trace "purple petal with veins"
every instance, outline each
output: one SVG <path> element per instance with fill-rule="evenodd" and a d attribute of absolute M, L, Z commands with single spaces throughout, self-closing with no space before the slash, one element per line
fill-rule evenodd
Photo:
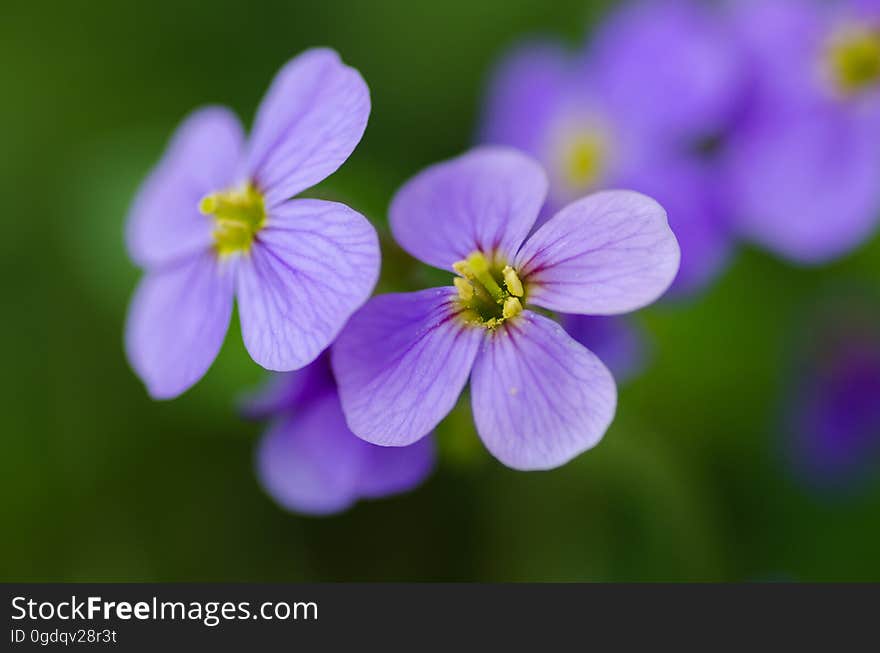
<path fill-rule="evenodd" d="M 616 407 L 616 387 L 611 373 L 594 354 L 575 341 L 554 321 L 527 310 L 521 316 L 489 334 L 475 362 L 472 379 L 472 408 L 479 435 L 491 453 L 507 466 L 521 470 L 541 470 L 560 466 L 598 443 L 612 421 Z"/>
<path fill-rule="evenodd" d="M 374 444 L 400 446 L 414 443 L 432 430 L 452 409 L 467 381 L 479 344 L 484 336 L 484 329 L 467 325 L 458 318 L 452 288 L 435 288 L 412 293 L 381 295 L 370 300 L 350 321 L 335 343 L 332 352 L 333 367 L 349 426 L 356 435 Z"/>
<path fill-rule="evenodd" d="M 666 213 L 659 204 L 647 196 L 631 191 L 603 191 L 568 205 L 534 233 L 516 256 L 516 265 L 528 289 L 528 302 L 545 308 L 566 313 L 609 315 L 633 311 L 654 301 L 665 292 L 676 276 L 680 256 L 677 242 L 667 222 Z"/>
<path fill-rule="evenodd" d="M 195 112 L 180 126 L 163 159 L 144 184 L 132 208 L 126 235 L 131 256 L 149 271 L 132 302 L 126 330 L 126 347 L 130 362 L 153 396 L 174 397 L 202 377 L 218 352 L 228 326 L 234 292 L 237 297 L 245 345 L 256 362 L 272 370 L 292 370 L 308 364 L 334 339 L 350 315 L 368 298 L 378 278 L 379 254 L 377 233 L 365 218 L 342 204 L 288 198 L 324 179 L 346 160 L 362 137 L 370 111 L 369 90 L 357 71 L 343 64 L 335 51 L 314 48 L 291 60 L 278 74 L 259 109 L 250 143 L 245 146 L 240 125 L 229 110 L 212 107 Z"/>
<path fill-rule="evenodd" d="M 428 264 L 443 269 L 451 269 L 452 264 L 477 251 L 488 253 L 498 251 L 511 260 L 535 222 L 547 193 L 546 174 L 534 160 L 513 149 L 497 147 L 482 147 L 450 160 L 431 166 L 411 179 L 396 193 L 390 209 L 389 220 L 396 241 L 410 254 Z"/>
<path fill-rule="evenodd" d="M 140 266 L 150 268 L 174 262 L 182 258 L 199 254 L 211 249 L 213 222 L 198 211 L 199 202 L 205 195 L 235 183 L 235 168 L 242 152 L 244 135 L 237 118 L 223 107 L 208 107 L 195 112 L 185 119 L 173 136 L 166 153 L 139 190 L 127 221 L 126 239 L 130 256 Z"/>
<path fill-rule="evenodd" d="M 318 48 L 306 51 L 286 64 L 276 76 L 258 111 L 246 158 L 245 171 L 266 195 L 266 205 L 271 208 L 321 181 L 337 170 L 349 157 L 362 138 L 370 112 L 369 89 L 358 72 L 342 63 L 336 51 Z"/>
<path fill-rule="evenodd" d="M 379 269 L 378 239 L 375 230 L 363 216 L 340 203 L 303 199 L 289 201 L 271 210 L 266 227 L 261 231 L 249 255 L 241 260 L 238 273 L 237 292 L 243 337 L 248 351 L 257 363 L 268 369 L 283 371 L 299 368 L 310 362 L 332 342 L 350 316 L 369 296 L 377 281 Z"/>
<path fill-rule="evenodd" d="M 172 266 L 147 273 L 140 283 L 131 303 L 126 324 L 125 345 L 129 362 L 145 384 L 151 396 L 157 399 L 168 399 L 178 396 L 204 375 L 220 350 L 231 318 L 233 299 L 234 264 L 224 264 L 207 252 Z"/>

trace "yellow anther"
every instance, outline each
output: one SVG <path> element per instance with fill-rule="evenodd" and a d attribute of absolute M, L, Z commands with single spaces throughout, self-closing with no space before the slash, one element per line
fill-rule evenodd
<path fill-rule="evenodd" d="M 469 301 L 473 299 L 474 295 L 474 287 L 465 279 L 457 276 L 453 281 L 458 291 L 459 298 L 464 301 Z"/>
<path fill-rule="evenodd" d="M 510 296 L 505 299 L 502 312 L 502 316 L 504 319 L 508 319 L 520 314 L 523 310 L 522 304 L 517 297 Z"/>
<path fill-rule="evenodd" d="M 199 211 L 214 218 L 214 230 L 213 234 L 216 250 L 221 256 L 247 251 L 250 247 L 257 232 L 265 225 L 266 219 L 263 197 L 255 187 L 247 185 L 213 193 L 203 198 L 199 204 Z"/>
<path fill-rule="evenodd" d="M 507 291 L 512 295 L 516 297 L 523 297 L 524 291 L 522 284 L 516 272 L 510 265 L 504 267 L 502 273 Z"/>
<path fill-rule="evenodd" d="M 502 325 L 506 319 L 516 316 L 523 311 L 524 287 L 515 270 L 496 256 L 488 256 L 478 251 L 469 255 L 465 260 L 454 263 L 452 267 L 460 276 L 453 279 L 457 291 L 462 310 L 460 314 L 462 319 L 471 324 L 479 325 L 487 329 L 494 329 Z"/>
<path fill-rule="evenodd" d="M 464 278 L 472 278 L 473 276 L 468 266 L 467 262 L 462 260 L 455 262 L 452 266 L 454 270 Z"/>

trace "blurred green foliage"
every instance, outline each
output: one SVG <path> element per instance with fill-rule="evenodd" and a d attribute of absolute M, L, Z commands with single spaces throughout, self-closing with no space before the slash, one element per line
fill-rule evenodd
<path fill-rule="evenodd" d="M 445 460 L 426 486 L 406 497 L 367 503 L 338 518 L 316 519 L 288 515 L 263 495 L 252 474 L 253 445 L 261 427 L 238 421 L 233 399 L 263 377 L 232 328 L 218 362 L 199 385 L 175 402 L 152 403 L 126 364 L 121 345 L 127 299 L 139 275 L 123 252 L 122 225 L 133 192 L 182 116 L 201 103 L 227 103 L 249 121 L 276 68 L 307 46 L 330 45 L 362 72 L 372 90 L 373 112 L 364 141 L 346 166 L 311 194 L 345 199 L 383 228 L 388 201 L 398 184 L 425 165 L 463 151 L 472 141 L 486 72 L 505 46 L 526 35 L 552 34 L 576 45 L 607 4 L 573 0 L 446 0 L 436 3 L 387 0 L 232 2 L 56 2 L 5 0 L 0 11 L 0 103 L 2 220 L 3 429 L 0 462 L 0 577 L 4 580 L 809 580 L 880 580 L 880 486 L 845 499 L 817 496 L 788 472 L 776 424 L 792 342 L 805 324 L 803 308 L 834 284 L 880 284 L 880 239 L 827 268 L 796 268 L 759 252 L 742 249 L 718 283 L 695 301 L 654 307 L 638 317 L 651 335 L 653 357 L 646 373 L 621 390 L 618 419 L 598 448 L 554 472 L 526 474 L 504 469 L 477 445 L 466 408 L 450 417 L 439 432 Z M 445 280 L 411 261 L 385 237 L 385 289 L 391 268 L 414 288 Z"/>

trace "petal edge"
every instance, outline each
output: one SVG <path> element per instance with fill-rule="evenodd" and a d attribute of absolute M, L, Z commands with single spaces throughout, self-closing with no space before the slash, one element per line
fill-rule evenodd
<path fill-rule="evenodd" d="M 271 209 L 266 227 L 259 233 L 249 255 L 242 258 L 238 268 L 237 293 L 243 339 L 254 361 L 269 370 L 288 371 L 301 368 L 311 362 L 333 341 L 348 319 L 367 299 L 375 286 L 379 271 L 379 246 L 376 231 L 366 218 L 343 204 L 319 200 L 297 199 Z"/>
<path fill-rule="evenodd" d="M 630 312 L 653 302 L 668 289 L 678 272 L 680 255 L 678 243 L 668 224 L 665 210 L 655 200 L 634 191 L 615 190 L 595 193 L 565 207 L 532 235 L 517 255 L 517 267 L 528 286 L 529 302 L 550 310 L 576 314 L 611 315 Z"/>
<path fill-rule="evenodd" d="M 403 446 L 413 443 L 428 434 L 452 409 L 466 383 L 483 334 L 481 329 L 468 326 L 457 320 L 453 303 L 454 291 L 448 288 L 435 288 L 412 293 L 382 295 L 375 297 L 354 315 L 335 343 L 331 358 L 347 422 L 354 433 L 368 442 L 385 446 Z"/>
<path fill-rule="evenodd" d="M 462 260 L 475 251 L 490 252 L 496 249 L 511 260 L 532 227 L 545 200 L 548 184 L 546 175 L 538 163 L 526 155 L 509 147 L 484 146 L 473 149 L 458 157 L 430 166 L 405 183 L 396 193 L 389 210 L 389 221 L 395 240 L 414 257 L 437 268 L 449 270 L 454 262 Z"/>
<path fill-rule="evenodd" d="M 488 338 L 475 363 L 472 375 L 472 406 L 478 433 L 489 451 L 508 467 L 524 471 L 553 469 L 598 444 L 612 421 L 616 408 L 616 387 L 611 373 L 595 355 L 574 340 L 554 321 L 526 310 L 517 322 L 495 332 Z"/>

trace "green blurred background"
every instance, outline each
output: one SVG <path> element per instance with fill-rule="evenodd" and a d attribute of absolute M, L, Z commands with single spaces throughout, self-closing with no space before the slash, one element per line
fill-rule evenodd
<path fill-rule="evenodd" d="M 831 287 L 855 285 L 880 288 L 880 238 L 833 266 L 801 269 L 744 247 L 717 284 L 696 300 L 653 308 L 638 316 L 651 338 L 652 358 L 646 372 L 621 390 L 618 418 L 599 447 L 557 471 L 527 474 L 506 469 L 489 457 L 475 439 L 466 409 L 455 414 L 440 429 L 443 458 L 435 477 L 411 495 L 361 504 L 340 517 L 306 518 L 285 513 L 262 493 L 253 475 L 253 446 L 262 427 L 238 421 L 233 400 L 263 378 L 233 327 L 218 361 L 201 384 L 174 402 L 152 403 L 124 360 L 121 342 L 126 303 L 139 275 L 123 253 L 122 230 L 128 202 L 179 120 L 197 104 L 224 102 L 249 121 L 273 74 L 289 58 L 310 45 L 330 45 L 362 73 L 372 89 L 373 111 L 364 141 L 346 166 L 312 194 L 344 199 L 384 229 L 385 209 L 397 185 L 425 165 L 461 152 L 471 143 L 488 69 L 504 48 L 527 34 L 551 34 L 577 45 L 609 4 L 572 0 L 446 0 L 436 3 L 389 0 L 334 2 L 47 2 L 6 0 L 0 6 L 0 189 L 2 193 L 3 411 L 0 465 L 0 577 L 4 580 L 224 580 L 257 581 L 342 580 L 880 580 L 880 483 L 843 496 L 824 496 L 803 485 L 789 470 L 776 426 L 794 342 L 809 325 L 804 311 Z M 428 274 L 386 246 L 386 264 L 413 271 L 412 285 L 422 286 Z"/>

